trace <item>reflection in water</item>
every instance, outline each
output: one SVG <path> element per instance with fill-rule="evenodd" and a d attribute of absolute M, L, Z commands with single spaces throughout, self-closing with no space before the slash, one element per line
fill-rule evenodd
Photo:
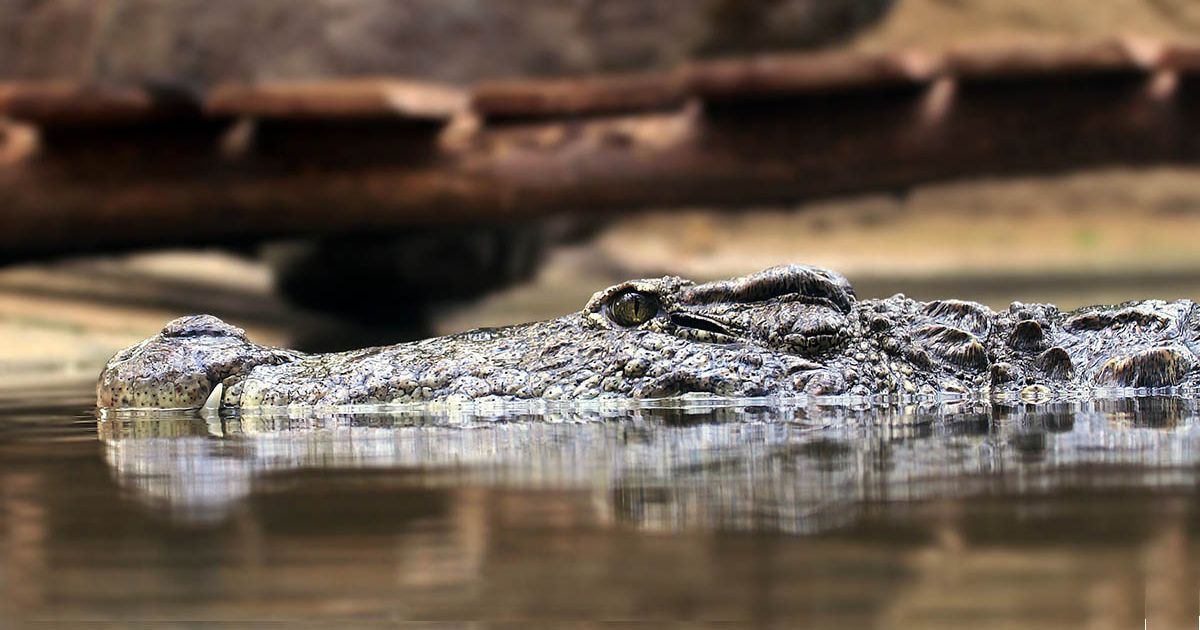
<path fill-rule="evenodd" d="M 736 626 L 1118 628 L 1194 627 L 1200 586 L 1200 496 L 1197 491 L 1200 404 L 1164 397 L 1036 406 L 967 405 L 883 410 L 831 406 L 650 409 L 520 416 L 412 413 L 271 417 L 110 416 L 95 422 L 87 392 L 0 394 L 0 628 L 14 621 L 143 620 L 247 621 L 274 618 L 315 620 L 325 626 L 398 620 L 572 621 L 585 619 L 737 621 Z"/>
<path fill-rule="evenodd" d="M 1192 483 L 1196 478 L 1194 445 L 1200 437 L 1196 403 L 1167 397 L 1012 407 L 979 403 L 882 409 L 835 406 L 785 407 L 693 407 L 481 417 L 465 412 L 228 417 L 203 419 L 195 416 L 108 416 L 98 426 L 116 480 L 138 499 L 184 521 L 206 522 L 225 518 L 254 490 L 268 491 L 290 471 L 374 469 L 402 471 L 416 483 L 427 487 L 484 486 L 585 489 L 594 494 L 598 518 L 626 522 L 651 530 L 719 529 L 811 533 L 852 523 L 859 510 L 882 503 L 967 495 L 988 488 L 1040 493 L 1061 486 L 1145 486 Z M 1114 475 L 1102 468 L 1123 465 Z"/>

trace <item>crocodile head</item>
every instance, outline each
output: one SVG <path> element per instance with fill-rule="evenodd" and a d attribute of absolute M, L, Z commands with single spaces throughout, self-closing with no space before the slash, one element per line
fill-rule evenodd
<path fill-rule="evenodd" d="M 790 264 L 732 280 L 700 284 L 674 277 L 625 282 L 596 293 L 581 311 L 557 319 L 497 329 L 483 329 L 421 341 L 333 354 L 313 355 L 255 345 L 240 330 L 210 316 L 185 317 L 168 324 L 160 334 L 117 354 L 104 369 L 97 387 L 100 407 L 199 407 L 218 384 L 224 385 L 223 404 L 232 407 L 299 404 L 330 405 L 415 402 L 426 400 L 497 397 L 519 399 L 653 398 L 696 392 L 733 396 L 756 396 L 843 392 L 860 380 L 836 365 L 838 358 L 858 354 L 865 329 L 851 285 L 839 273 Z"/>

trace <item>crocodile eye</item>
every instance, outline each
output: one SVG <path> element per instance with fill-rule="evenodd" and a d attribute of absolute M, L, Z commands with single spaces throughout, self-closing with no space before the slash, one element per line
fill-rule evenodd
<path fill-rule="evenodd" d="M 606 311 L 607 316 L 618 325 L 627 327 L 639 325 L 648 321 L 658 313 L 660 306 L 657 297 L 651 294 L 637 291 L 629 291 L 616 296 L 607 304 Z"/>

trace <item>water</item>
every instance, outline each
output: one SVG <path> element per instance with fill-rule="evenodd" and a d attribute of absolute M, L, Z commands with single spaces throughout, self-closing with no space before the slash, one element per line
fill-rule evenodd
<path fill-rule="evenodd" d="M 95 418 L 86 386 L 0 393 L 0 627 L 61 621 L 246 621 L 287 618 L 343 628 L 400 620 L 577 621 L 734 621 L 736 626 L 972 628 L 1021 627 L 1158 628 L 1195 627 L 1199 611 L 1200 402 L 1166 398 L 1041 405 L 971 404 L 875 410 L 828 406 L 664 409 L 484 418 L 463 413 L 223 418 L 134 416 Z"/>

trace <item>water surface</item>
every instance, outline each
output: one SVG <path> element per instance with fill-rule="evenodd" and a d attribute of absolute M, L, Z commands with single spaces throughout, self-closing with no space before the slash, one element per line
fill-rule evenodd
<path fill-rule="evenodd" d="M 1160 398 L 1032 405 L 966 404 L 878 409 L 812 405 L 672 408 L 502 416 L 449 412 L 263 417 L 95 416 L 86 386 L 0 393 L 0 622 L 307 619 L 331 625 L 400 620 L 574 621 L 592 619 L 644 621 L 735 621 L 747 626 L 908 627 L 1143 627 L 1195 627 L 1198 611 L 1200 402 Z"/>

